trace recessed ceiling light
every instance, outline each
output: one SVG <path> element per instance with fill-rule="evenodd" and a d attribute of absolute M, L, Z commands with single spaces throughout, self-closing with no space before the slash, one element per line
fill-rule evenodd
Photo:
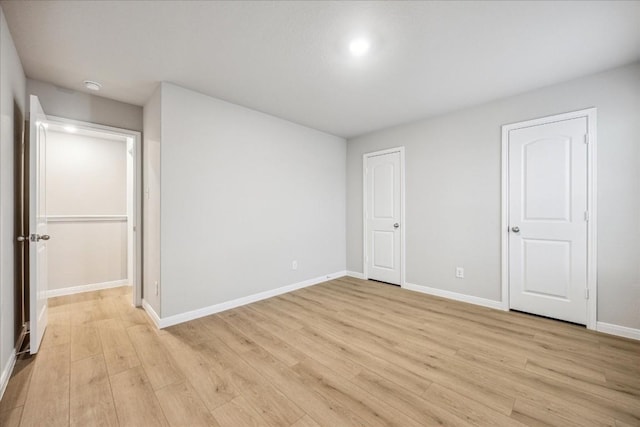
<path fill-rule="evenodd" d="M 85 80 L 83 83 L 87 89 L 95 91 L 99 91 L 100 90 L 102 86 L 100 83 L 93 81 L 89 80 Z"/>
<path fill-rule="evenodd" d="M 354 56 L 362 56 L 366 54 L 370 49 L 370 43 L 367 39 L 363 38 L 357 38 L 352 40 L 349 45 L 349 49 Z"/>
<path fill-rule="evenodd" d="M 73 126 L 68 125 L 63 127 L 66 132 L 73 133 L 77 131 L 77 128 Z"/>

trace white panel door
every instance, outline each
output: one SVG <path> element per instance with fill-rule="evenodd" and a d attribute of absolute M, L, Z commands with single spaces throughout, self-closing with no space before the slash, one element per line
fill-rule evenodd
<path fill-rule="evenodd" d="M 509 134 L 509 282 L 510 308 L 527 312 L 586 325 L 587 315 L 587 204 L 588 187 L 587 174 L 588 148 L 586 141 L 588 130 L 586 116 L 511 130 Z"/>
<path fill-rule="evenodd" d="M 46 189 L 46 117 L 37 97 L 31 94 L 30 98 L 29 159 L 30 166 L 29 177 L 29 228 L 30 232 L 29 253 L 29 278 L 30 312 L 29 328 L 30 332 L 30 353 L 35 354 L 38 350 L 47 325 L 47 248 L 48 233 L 47 228 Z"/>
<path fill-rule="evenodd" d="M 398 285 L 401 284 L 401 234 L 400 230 L 401 208 L 401 163 L 400 152 L 393 152 L 388 154 L 376 155 L 366 158 L 366 198 L 365 202 L 366 228 L 366 251 L 365 258 L 368 278 Z"/>

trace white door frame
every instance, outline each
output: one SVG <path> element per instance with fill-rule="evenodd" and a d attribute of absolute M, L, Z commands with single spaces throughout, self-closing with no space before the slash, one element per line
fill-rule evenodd
<path fill-rule="evenodd" d="M 405 271 L 405 255 L 406 251 L 405 236 L 406 225 L 405 216 L 405 150 L 404 146 L 397 147 L 363 154 L 363 169 L 362 173 L 363 181 L 363 214 L 362 218 L 363 222 L 363 271 L 364 279 L 368 280 L 367 255 L 367 214 L 366 210 L 367 204 L 367 178 L 366 178 L 368 158 L 398 152 L 400 155 L 400 174 L 401 180 L 400 184 L 401 188 L 400 203 L 400 286 L 405 287 L 406 278 Z"/>
<path fill-rule="evenodd" d="M 134 202 L 133 207 L 133 211 L 135 231 L 133 244 L 134 248 L 134 275 L 127 274 L 134 280 L 132 284 L 133 294 L 132 304 L 137 307 L 141 306 L 142 302 L 142 259 L 141 255 L 142 249 L 142 226 L 141 222 L 142 206 L 141 187 L 142 179 L 141 132 L 76 120 L 55 116 L 47 115 L 47 121 L 53 123 L 64 125 L 72 125 L 79 128 L 113 134 L 130 138 L 133 140 L 133 198 Z"/>
<path fill-rule="evenodd" d="M 584 117 L 587 119 L 587 137 L 588 149 L 587 172 L 587 209 L 589 213 L 589 218 L 587 226 L 587 287 L 588 291 L 587 312 L 587 328 L 595 331 L 597 318 L 597 181 L 597 155 L 596 145 L 597 131 L 596 124 L 597 108 L 589 108 L 582 110 L 549 116 L 531 120 L 509 124 L 502 126 L 502 210 L 501 233 L 501 265 L 502 309 L 509 311 L 509 305 L 509 170 L 509 132 L 516 129 Z"/>

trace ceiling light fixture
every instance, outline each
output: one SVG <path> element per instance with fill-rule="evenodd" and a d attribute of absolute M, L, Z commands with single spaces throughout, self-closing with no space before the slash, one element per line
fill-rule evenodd
<path fill-rule="evenodd" d="M 370 43 L 367 39 L 363 38 L 356 38 L 350 42 L 349 47 L 350 52 L 355 56 L 362 56 L 366 54 L 370 49 Z"/>
<path fill-rule="evenodd" d="M 93 91 L 98 91 L 100 90 L 102 86 L 100 83 L 90 80 L 85 80 L 83 83 L 86 88 Z"/>

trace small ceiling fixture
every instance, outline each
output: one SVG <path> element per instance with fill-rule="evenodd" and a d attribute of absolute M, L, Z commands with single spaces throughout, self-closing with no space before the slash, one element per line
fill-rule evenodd
<path fill-rule="evenodd" d="M 90 80 L 86 80 L 83 82 L 86 88 L 93 91 L 98 91 L 100 90 L 102 86 L 100 83 Z"/>
<path fill-rule="evenodd" d="M 350 52 L 355 56 L 362 56 L 366 54 L 370 49 L 370 43 L 367 39 L 363 38 L 356 38 L 350 42 L 349 47 Z"/>

